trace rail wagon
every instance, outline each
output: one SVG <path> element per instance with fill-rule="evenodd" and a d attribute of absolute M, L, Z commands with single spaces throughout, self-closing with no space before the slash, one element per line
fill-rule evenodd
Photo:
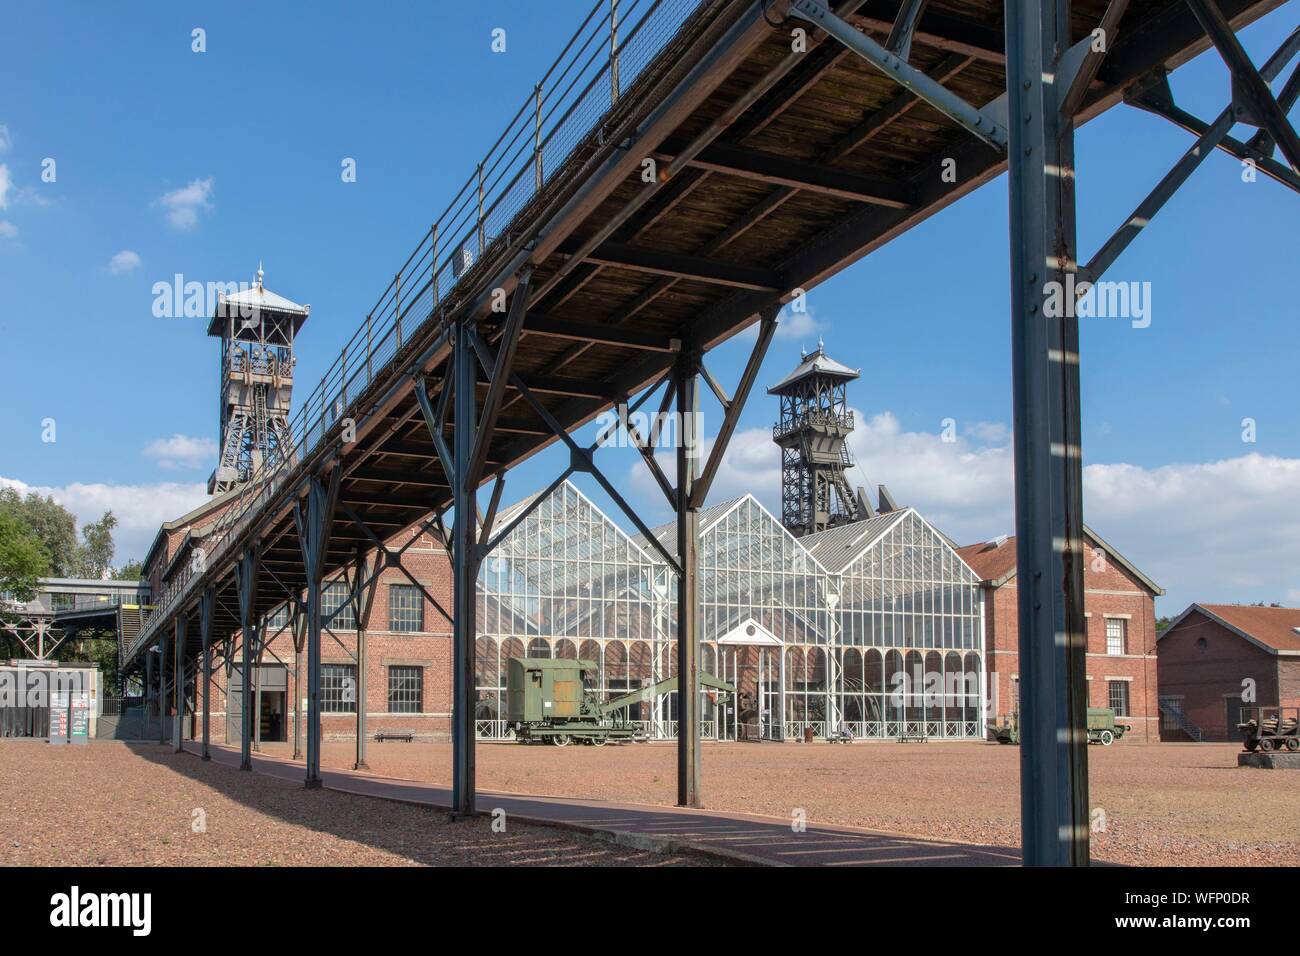
<path fill-rule="evenodd" d="M 1243 709 L 1244 720 L 1237 725 L 1243 736 L 1243 744 L 1246 751 L 1253 752 L 1257 750 L 1267 752 L 1284 749 L 1293 752 L 1300 750 L 1300 707 L 1248 707 Z"/>

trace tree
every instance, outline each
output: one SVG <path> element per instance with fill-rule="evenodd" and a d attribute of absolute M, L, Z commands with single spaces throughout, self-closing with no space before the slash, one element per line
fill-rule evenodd
<path fill-rule="evenodd" d="M 64 577 L 73 575 L 79 549 L 75 517 L 51 497 L 29 492 L 25 498 L 12 488 L 0 489 L 0 513 L 8 516 L 28 527 L 42 546 L 47 558 L 46 575 Z"/>
<path fill-rule="evenodd" d="M 106 576 L 112 569 L 112 560 L 114 552 L 113 531 L 118 521 L 111 511 L 106 511 L 99 521 L 86 524 L 82 529 L 83 542 L 77 551 L 74 566 L 76 576 L 85 578 L 100 579 Z"/>
<path fill-rule="evenodd" d="M 39 577 L 49 574 L 49 562 L 48 555 L 32 528 L 0 509 L 0 590 L 9 593 L 17 600 L 28 601 L 34 598 Z"/>
<path fill-rule="evenodd" d="M 131 559 L 120 568 L 115 569 L 112 573 L 112 578 L 116 580 L 139 580 L 143 578 L 144 570 L 142 562 L 135 559 Z"/>

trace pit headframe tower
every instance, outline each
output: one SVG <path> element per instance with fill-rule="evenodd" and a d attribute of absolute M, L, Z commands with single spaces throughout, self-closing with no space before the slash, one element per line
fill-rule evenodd
<path fill-rule="evenodd" d="M 820 340 L 814 353 L 801 352 L 801 363 L 787 376 L 767 391 L 780 397 L 780 419 L 773 427 L 773 440 L 782 450 L 782 523 L 797 537 L 841 524 L 872 516 L 864 491 L 852 492 L 845 471 L 854 464 L 846 441 L 854 426 L 853 412 L 846 407 L 846 385 L 861 374 L 829 357 Z"/>
<path fill-rule="evenodd" d="M 253 286 L 228 295 L 220 293 L 207 335 L 221 338 L 220 381 L 220 446 L 218 463 L 208 482 L 208 494 L 221 494 L 249 481 L 264 464 L 273 465 L 290 452 L 292 443 L 288 424 L 295 362 L 293 349 L 296 336 L 309 315 L 310 305 L 299 305 L 264 288 L 264 274 L 260 263 Z"/>

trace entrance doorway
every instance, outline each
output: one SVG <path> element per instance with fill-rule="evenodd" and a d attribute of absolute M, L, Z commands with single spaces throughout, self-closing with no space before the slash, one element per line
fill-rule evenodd
<path fill-rule="evenodd" d="M 261 691 L 260 729 L 260 739 L 265 742 L 281 742 L 287 740 L 287 723 L 285 719 L 286 707 L 286 691 L 267 691 Z"/>
<path fill-rule="evenodd" d="M 253 668 L 253 722 L 258 731 L 258 739 L 264 742 L 286 741 L 288 730 L 287 707 L 287 667 L 282 664 L 266 664 Z M 227 680 L 226 710 L 227 714 L 227 743 L 239 743 L 242 733 L 242 673 L 239 665 L 232 665 Z"/>

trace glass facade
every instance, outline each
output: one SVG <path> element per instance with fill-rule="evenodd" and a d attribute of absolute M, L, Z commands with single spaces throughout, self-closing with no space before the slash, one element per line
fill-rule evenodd
<path fill-rule="evenodd" d="M 755 498 L 748 496 L 701 511 L 702 668 L 738 686 L 734 699 L 703 694 L 701 708 L 704 736 L 731 739 L 784 739 L 847 730 L 857 737 L 983 737 L 983 607 L 978 578 L 922 516 L 909 509 L 797 540 Z M 590 691 L 603 698 L 644 686 L 675 674 L 676 577 L 650 542 L 627 535 L 573 485 L 565 481 L 541 502 L 524 501 L 498 516 L 498 527 L 533 507 L 482 563 L 478 577 L 477 730 L 484 737 L 504 736 L 506 662 L 514 656 L 555 657 L 596 661 L 598 677 Z M 675 736 L 676 694 L 664 694 L 634 705 L 629 717 L 653 738 Z M 654 532 L 671 553 L 675 532 L 672 525 Z"/>

